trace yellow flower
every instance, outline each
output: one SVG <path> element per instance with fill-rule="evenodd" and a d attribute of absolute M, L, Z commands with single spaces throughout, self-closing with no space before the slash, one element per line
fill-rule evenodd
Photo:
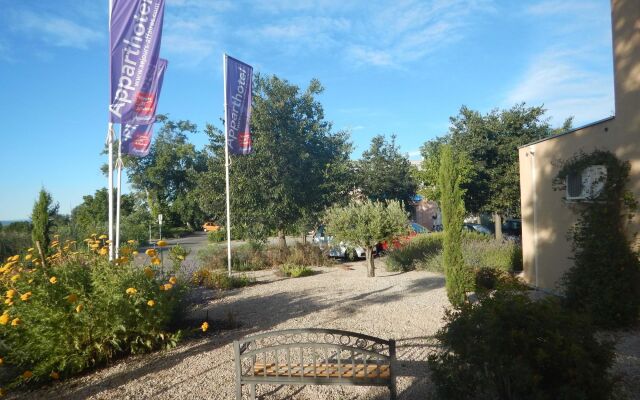
<path fill-rule="evenodd" d="M 134 240 L 128 240 L 127 243 L 131 245 L 135 244 L 137 242 Z"/>
<path fill-rule="evenodd" d="M 162 247 L 163 247 L 167 246 L 167 242 L 164 240 L 160 240 L 157 242 L 157 246 Z"/>
<path fill-rule="evenodd" d="M 113 242 L 110 240 L 106 240 L 105 242 L 106 244 L 110 244 Z"/>
<path fill-rule="evenodd" d="M 133 251 L 132 254 L 134 256 L 138 255 L 140 253 L 137 251 Z"/>
<path fill-rule="evenodd" d="M 182 255 L 178 255 L 177 257 L 179 260 L 183 260 L 186 258 Z"/>
<path fill-rule="evenodd" d="M 30 371 L 28 370 L 23 372 L 22 376 L 24 379 L 28 379 L 32 377 L 33 375 L 34 374 Z"/>
<path fill-rule="evenodd" d="M 71 303 L 74 303 L 78 301 L 78 296 L 74 293 L 67 295 L 67 301 Z"/>
<path fill-rule="evenodd" d="M 154 307 L 155 305 L 155 301 L 153 300 L 149 300 L 148 299 L 147 304 L 150 307 Z"/>
<path fill-rule="evenodd" d="M 160 265 L 161 263 L 161 262 L 160 258 L 156 257 L 154 257 L 151 259 L 151 263 L 154 265 Z"/>
<path fill-rule="evenodd" d="M 20 297 L 22 301 L 28 301 L 32 294 L 32 292 L 28 291 L 30 292 L 27 292 L 21 295 L 21 297 Z"/>
<path fill-rule="evenodd" d="M 102 247 L 99 251 L 99 254 L 104 256 L 108 254 L 108 249 L 106 247 Z"/>
<path fill-rule="evenodd" d="M 24 258 L 25 261 L 28 261 L 32 259 L 32 255 L 31 254 L 27 254 Z"/>
<path fill-rule="evenodd" d="M 57 282 L 57 278 L 54 276 L 52 276 L 49 280 L 51 284 L 56 284 Z"/>
<path fill-rule="evenodd" d="M 9 305 L 9 306 L 13 305 L 13 301 L 10 299 L 6 299 L 5 302 L 5 304 Z"/>
<path fill-rule="evenodd" d="M 59 242 L 57 241 L 53 241 L 50 245 L 51 248 L 54 248 L 58 246 L 59 244 Z"/>
<path fill-rule="evenodd" d="M 20 257 L 20 255 L 16 255 L 12 256 L 9 260 L 9 261 L 13 261 L 15 262 L 19 261 Z"/>
<path fill-rule="evenodd" d="M 32 283 L 34 279 L 32 278 L 33 279 L 29 279 L 28 282 L 30 285 Z M 33 271 L 34 270 L 30 271 L 33 272 Z"/>
<path fill-rule="evenodd" d="M 148 266 L 144 268 L 144 273 L 147 278 L 153 278 L 154 274 L 154 272 L 151 267 Z"/>
<path fill-rule="evenodd" d="M 108 236 L 104 234 L 103 234 L 99 236 L 99 239 L 104 239 L 102 240 L 107 239 L 108 239 Z"/>
<path fill-rule="evenodd" d="M 29 253 L 34 251 L 34 248 L 29 248 L 28 247 L 27 252 L 29 252 Z"/>
<path fill-rule="evenodd" d="M 155 257 L 156 255 L 156 251 L 153 249 L 147 249 L 145 252 L 146 255 L 150 257 Z"/>
<path fill-rule="evenodd" d="M 84 309 L 82 308 L 84 308 L 82 304 L 78 304 L 75 309 L 76 312 L 79 313 Z"/>
<path fill-rule="evenodd" d="M 175 285 L 177 282 L 177 280 L 175 276 L 173 276 L 169 278 L 169 283 L 172 283 L 170 284 Z"/>
<path fill-rule="evenodd" d="M 14 318 L 11 323 L 12 326 L 17 326 L 21 324 L 21 322 L 20 318 Z"/>
<path fill-rule="evenodd" d="M 201 329 L 204 333 L 205 332 L 208 330 L 209 326 L 208 322 L 204 322 L 203 324 L 202 322 Z"/>
<path fill-rule="evenodd" d="M 50 377 L 55 380 L 58 380 L 59 378 L 59 373 L 54 371 L 52 373 L 51 371 Z"/>
<path fill-rule="evenodd" d="M 167 291 L 172 289 L 173 285 L 169 283 L 168 283 L 164 285 L 164 290 Z"/>
<path fill-rule="evenodd" d="M 7 289 L 5 296 L 9 299 L 13 298 L 16 293 L 17 292 L 13 289 L 9 289 L 8 291 Z"/>
<path fill-rule="evenodd" d="M 9 314 L 5 311 L 6 312 L 1 315 L 0 316 L 0 324 L 5 325 L 9 322 L 9 318 L 10 318 Z"/>
<path fill-rule="evenodd" d="M 126 288 L 126 293 L 130 295 L 133 295 L 137 293 L 137 289 L 132 287 L 131 287 L 127 289 Z"/>
<path fill-rule="evenodd" d="M 20 274 L 16 274 L 12 276 L 11 279 L 14 283 L 15 282 L 20 278 Z"/>

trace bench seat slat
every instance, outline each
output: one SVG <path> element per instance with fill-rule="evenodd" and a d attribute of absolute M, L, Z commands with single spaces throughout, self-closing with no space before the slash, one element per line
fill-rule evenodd
<path fill-rule="evenodd" d="M 379 378 L 384 379 L 389 378 L 389 364 L 366 364 L 341 365 L 341 369 L 342 375 L 338 374 L 338 364 L 331 363 L 327 364 L 291 364 L 289 369 L 289 364 L 261 363 L 254 364 L 254 375 L 270 377 L 273 376 L 286 375 L 294 377 L 337 377 L 362 379 Z M 355 375 L 353 370 L 355 366 Z"/>

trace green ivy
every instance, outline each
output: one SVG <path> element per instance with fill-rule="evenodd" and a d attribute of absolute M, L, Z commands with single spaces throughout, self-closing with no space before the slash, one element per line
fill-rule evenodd
<path fill-rule="evenodd" d="M 638 254 L 632 250 L 631 239 L 627 234 L 626 224 L 636 211 L 637 204 L 632 193 L 627 188 L 630 166 L 629 162 L 619 160 L 616 156 L 608 151 L 596 150 L 590 154 L 580 153 L 561 164 L 561 169 L 553 181 L 553 190 L 566 190 L 566 177 L 573 173 L 579 173 L 589 166 L 596 165 L 605 165 L 607 172 L 603 189 L 596 197 L 585 201 L 566 203 L 578 215 L 578 220 L 568 233 L 568 238 L 572 243 L 574 264 L 564 276 L 562 282 L 565 290 L 566 302 L 569 307 L 588 313 L 596 324 L 608 328 L 626 327 L 634 324 L 638 319 L 640 308 L 640 265 Z"/>

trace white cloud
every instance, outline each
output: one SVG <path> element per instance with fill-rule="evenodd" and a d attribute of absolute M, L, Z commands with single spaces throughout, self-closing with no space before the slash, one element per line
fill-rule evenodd
<path fill-rule="evenodd" d="M 14 14 L 11 20 L 13 30 L 38 35 L 42 40 L 55 46 L 82 49 L 86 49 L 93 43 L 101 39 L 103 34 L 99 31 L 79 24 L 71 20 L 49 14 L 39 14 L 29 11 L 14 12 Z"/>
<path fill-rule="evenodd" d="M 577 124 L 588 123 L 611 115 L 614 103 L 612 75 L 599 72 L 597 68 L 593 68 L 589 60 L 593 55 L 588 47 L 571 51 L 549 50 L 539 55 L 533 59 L 520 81 L 506 96 L 506 104 L 512 104 L 524 101 L 532 105 L 544 103 L 553 124 L 560 125 L 564 119 L 573 115 Z"/>

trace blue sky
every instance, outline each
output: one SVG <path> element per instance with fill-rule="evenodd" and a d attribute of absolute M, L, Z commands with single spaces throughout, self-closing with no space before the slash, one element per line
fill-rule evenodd
<path fill-rule="evenodd" d="M 221 55 L 224 51 L 254 66 L 255 71 L 277 75 L 303 87 L 313 78 L 318 78 L 327 89 L 320 99 L 335 129 L 350 129 L 356 157 L 367 147 L 373 134 L 396 134 L 402 150 L 416 160 L 420 144 L 447 131 L 448 120 L 463 104 L 485 112 L 497 107 L 504 108 L 525 100 L 530 105 L 544 104 L 554 126 L 573 114 L 576 126 L 612 115 L 614 106 L 609 0 L 542 0 L 522 1 L 500 0 L 424 0 L 374 1 L 322 0 L 221 1 L 207 0 L 167 0 L 161 55 L 169 61 L 158 111 L 176 119 L 189 119 L 202 127 L 209 121 L 219 126 L 223 105 Z M 107 159 L 100 155 L 106 133 L 108 93 L 108 51 L 107 0 L 0 0 L 0 134 L 3 155 L 0 159 L 0 220 L 26 218 L 42 185 L 50 191 L 64 214 L 81 202 L 83 196 L 107 185 L 98 168 Z M 205 145 L 206 137 L 201 132 L 191 138 L 199 146 Z"/>

